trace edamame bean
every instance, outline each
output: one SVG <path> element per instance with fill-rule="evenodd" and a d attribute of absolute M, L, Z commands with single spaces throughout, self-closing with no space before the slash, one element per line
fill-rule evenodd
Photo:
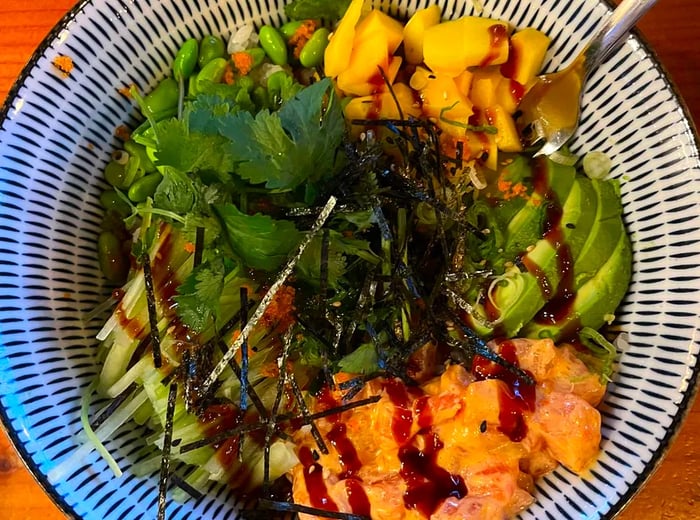
<path fill-rule="evenodd" d="M 258 109 L 269 108 L 270 102 L 267 89 L 261 86 L 257 86 L 251 94 L 252 101 L 253 101 Z"/>
<path fill-rule="evenodd" d="M 251 92 L 254 88 L 255 87 L 255 83 L 253 79 L 247 76 L 243 76 L 239 78 L 238 78 L 236 82 L 236 83 L 240 88 L 249 92 Z"/>
<path fill-rule="evenodd" d="M 281 33 L 271 26 L 265 25 L 259 31 L 260 46 L 264 49 L 267 55 L 274 64 L 281 66 L 287 64 L 288 59 L 286 43 Z"/>
<path fill-rule="evenodd" d="M 112 160 L 105 166 L 104 175 L 106 181 L 112 186 L 119 189 L 123 189 L 126 187 L 124 183 L 126 175 L 126 164 L 122 164 L 118 161 Z"/>
<path fill-rule="evenodd" d="M 149 157 L 146 151 L 146 147 L 132 140 L 124 141 L 124 149 L 128 152 L 130 156 L 135 156 L 139 158 L 141 168 L 146 173 L 150 173 L 156 170 L 156 167 Z"/>
<path fill-rule="evenodd" d="M 304 20 L 296 20 L 287 22 L 280 27 L 279 31 L 285 39 L 287 41 L 289 41 L 304 23 Z"/>
<path fill-rule="evenodd" d="M 113 231 L 103 231 L 98 238 L 98 259 L 101 270 L 107 279 L 113 283 L 120 284 L 124 282 L 128 273 L 129 267 L 129 262 L 127 257 L 122 253 L 122 243 Z"/>
<path fill-rule="evenodd" d="M 173 67 L 173 72 L 174 78 L 178 81 L 189 78 L 193 73 L 198 61 L 199 49 L 199 45 L 196 39 L 192 38 L 185 41 L 178 51 L 174 60 Z"/>
<path fill-rule="evenodd" d="M 328 29 L 322 27 L 316 30 L 301 50 L 299 57 L 301 65 L 309 68 L 318 66 L 322 62 L 325 50 L 328 45 L 330 32 Z"/>
<path fill-rule="evenodd" d="M 262 64 L 263 61 L 266 56 L 264 49 L 258 47 L 254 47 L 244 51 L 251 55 L 253 62 L 251 69 L 257 67 Z"/>
<path fill-rule="evenodd" d="M 148 113 L 147 115 L 157 120 L 159 116 L 168 113 L 177 108 L 179 96 L 179 83 L 172 78 L 168 77 L 161 81 L 144 99 L 144 108 Z"/>
<path fill-rule="evenodd" d="M 104 209 L 108 212 L 112 211 L 117 213 L 123 218 L 127 217 L 131 212 L 131 208 L 127 202 L 114 190 L 104 190 L 100 196 L 100 202 Z"/>
<path fill-rule="evenodd" d="M 224 42 L 219 36 L 208 35 L 201 39 L 199 46 L 199 56 L 198 60 L 199 66 L 202 69 L 214 59 L 225 57 L 226 51 Z"/>
<path fill-rule="evenodd" d="M 154 194 L 162 179 L 162 175 L 158 172 L 154 172 L 144 176 L 136 181 L 129 187 L 128 196 L 130 200 L 136 203 L 142 202 Z"/>
<path fill-rule="evenodd" d="M 140 178 L 144 175 L 144 170 L 140 168 L 140 160 L 139 156 L 135 155 L 131 155 L 125 167 L 125 171 L 124 175 L 123 184 L 124 188 L 127 188 L 132 185 L 134 181 Z"/>
<path fill-rule="evenodd" d="M 197 93 L 201 90 L 203 81 L 204 82 L 220 83 L 228 65 L 228 61 L 223 58 L 215 58 L 203 67 L 197 75 L 196 86 Z"/>

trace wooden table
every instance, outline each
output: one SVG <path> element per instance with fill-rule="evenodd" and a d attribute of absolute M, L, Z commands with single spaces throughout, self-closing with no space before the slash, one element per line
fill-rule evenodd
<path fill-rule="evenodd" d="M 693 519 L 699 518 L 700 496 L 700 399 L 691 410 L 681 431 L 661 466 L 638 495 L 619 517 L 620 520 Z M 700 2 L 696 0 L 663 0 L 640 24 L 641 31 L 650 43 L 680 90 L 695 120 L 700 122 L 700 49 L 696 39 L 700 31 Z M 65 12 L 74 4 L 74 0 L 4 0 L 0 5 L 0 100 L 4 100 L 12 83 L 37 45 Z M 22 464 L 4 434 L 0 431 L 0 517 L 4 520 L 56 520 L 66 518 L 45 494 Z"/>

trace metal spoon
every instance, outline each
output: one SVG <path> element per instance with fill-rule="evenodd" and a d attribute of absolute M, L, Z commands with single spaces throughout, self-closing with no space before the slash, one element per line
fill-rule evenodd
<path fill-rule="evenodd" d="M 617 47 L 640 18 L 655 4 L 657 0 L 623 0 L 602 25 L 592 39 L 570 65 L 560 71 L 539 76 L 536 83 L 528 92 L 520 104 L 521 115 L 517 122 L 523 144 L 527 147 L 538 145 L 544 139 L 543 147 L 534 155 L 549 155 L 557 151 L 571 139 L 578 126 L 583 85 L 593 70 L 605 60 Z"/>

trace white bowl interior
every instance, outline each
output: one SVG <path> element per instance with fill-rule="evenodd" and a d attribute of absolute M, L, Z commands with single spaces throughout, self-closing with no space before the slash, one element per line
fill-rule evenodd
<path fill-rule="evenodd" d="M 165 74 L 181 41 L 211 32 L 228 35 L 234 26 L 245 21 L 279 24 L 284 1 L 232 2 L 169 0 L 147 3 L 94 1 L 84 1 L 45 43 L 11 95 L 0 131 L 0 349 L 0 400 L 2 421 L 35 474 L 67 513 L 86 519 L 153 517 L 157 496 L 157 478 L 139 479 L 127 472 L 136 457 L 143 430 L 121 431 L 108 445 L 126 471 L 121 481 L 113 478 L 106 464 L 94 453 L 87 458 L 85 467 L 52 488 L 46 481 L 47 472 L 77 448 L 81 394 L 97 371 L 94 336 L 101 326 L 100 320 L 85 322 L 85 317 L 110 294 L 98 270 L 95 248 L 102 212 L 96 197 L 105 186 L 101 172 L 116 141 L 112 134 L 119 124 L 136 125 L 135 109 L 116 89 L 134 83 L 146 91 Z M 584 98 L 584 118 L 572 151 L 602 150 L 614 159 L 613 175 L 621 180 L 625 217 L 634 245 L 633 281 L 615 325 L 629 337 L 602 408 L 604 438 L 600 460 L 584 480 L 562 469 L 540 480 L 536 503 L 521 517 L 529 519 L 606 518 L 618 511 L 648 474 L 665 449 L 694 396 L 698 349 L 696 310 L 700 299 L 700 170 L 696 137 L 680 102 L 647 48 L 636 37 L 632 37 L 591 79 Z M 576 54 L 609 7 L 591 0 L 530 0 L 526 1 L 486 0 L 483 15 L 507 19 L 519 27 L 534 26 L 554 37 L 546 68 L 554 70 Z M 203 500 L 168 505 L 168 518 L 235 518 L 235 499 L 228 490 L 216 486 Z M 442 1 L 445 18 L 473 13 L 471 1 Z M 65 79 L 50 64 L 59 53 L 73 57 L 76 69 Z M 374 2 L 393 13 L 408 13 L 430 2 L 409 0 L 398 10 L 391 1 Z"/>

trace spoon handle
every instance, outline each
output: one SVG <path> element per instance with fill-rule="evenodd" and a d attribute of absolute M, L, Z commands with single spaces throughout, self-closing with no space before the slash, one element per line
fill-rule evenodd
<path fill-rule="evenodd" d="M 623 0 L 606 20 L 596 33 L 584 52 L 585 56 L 585 68 L 588 73 L 600 64 L 612 53 L 623 40 L 641 17 L 655 4 L 658 0 Z"/>

